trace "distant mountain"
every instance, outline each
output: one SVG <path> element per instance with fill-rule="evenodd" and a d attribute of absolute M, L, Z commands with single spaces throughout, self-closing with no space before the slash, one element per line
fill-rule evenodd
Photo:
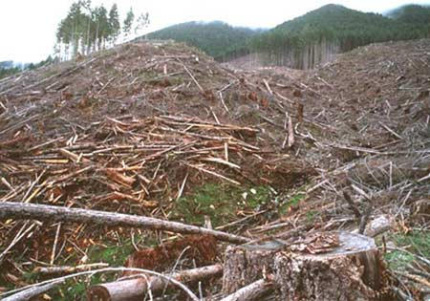
<path fill-rule="evenodd" d="M 243 27 L 234 27 L 220 21 L 215 21 L 211 22 L 189 22 L 171 26 L 155 32 L 148 34 L 146 38 L 153 39 L 172 39 L 176 41 L 183 42 L 196 47 L 204 51 L 218 60 L 223 60 L 246 53 L 248 49 L 246 45 L 250 38 L 262 32 L 264 30 L 255 30 Z"/>
<path fill-rule="evenodd" d="M 402 22 L 421 25 L 430 25 L 430 5 L 425 6 L 421 5 L 409 4 L 411 5 L 406 5 L 395 9 L 388 12 L 386 15 L 391 18 Z"/>
<path fill-rule="evenodd" d="M 417 5 L 408 5 L 392 11 L 386 16 L 374 13 L 366 13 L 350 9 L 340 5 L 329 4 L 292 20 L 283 23 L 270 30 L 256 30 L 240 27 L 233 27 L 220 21 L 208 22 L 189 22 L 176 25 L 148 34 L 145 38 L 154 39 L 171 39 L 197 47 L 221 62 L 253 53 L 253 59 L 257 58 L 262 65 L 280 65 L 303 69 L 311 68 L 330 59 L 337 53 L 348 51 L 357 47 L 377 42 L 423 38 L 430 36 L 430 8 Z"/>
<path fill-rule="evenodd" d="M 382 15 L 373 13 L 365 13 L 343 7 L 345 6 L 329 4 L 290 21 L 286 22 L 263 34 L 253 38 L 251 45 L 254 51 L 272 54 L 270 60 L 276 57 L 276 64 L 289 65 L 299 68 L 308 68 L 324 60 L 333 53 L 348 51 L 356 47 L 376 42 L 381 42 L 393 40 L 405 40 L 425 37 L 429 35 L 430 23 L 424 24 L 412 24 L 393 18 L 387 18 Z"/>

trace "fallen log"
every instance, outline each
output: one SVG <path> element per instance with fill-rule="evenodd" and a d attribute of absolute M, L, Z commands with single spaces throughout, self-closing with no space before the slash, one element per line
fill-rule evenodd
<path fill-rule="evenodd" d="M 89 301 L 102 301 L 143 300 L 149 288 L 153 294 L 161 291 L 172 284 L 165 279 L 157 276 L 146 277 L 148 278 L 143 277 L 127 280 L 118 281 L 92 286 L 87 291 L 87 297 Z M 222 275 L 223 270 L 223 266 L 219 264 L 209 266 L 172 273 L 171 278 L 181 282 L 182 283 L 193 283 Z"/>
<path fill-rule="evenodd" d="M 29 300 L 32 298 L 44 293 L 61 284 L 65 281 L 63 280 L 59 280 L 54 282 L 39 286 L 32 287 L 15 294 L 12 295 L 1 299 L 3 301 L 20 301 Z"/>
<path fill-rule="evenodd" d="M 242 288 L 230 295 L 222 299 L 221 301 L 239 301 L 256 300 L 260 300 L 261 297 L 273 290 L 274 287 L 273 282 L 267 279 L 261 279 L 255 282 L 254 282 L 249 285 Z"/>
<path fill-rule="evenodd" d="M 11 202 L 4 202 L 0 204 L 0 219 L 29 219 L 55 221 L 101 224 L 108 226 L 120 226 L 133 227 L 151 230 L 170 231 L 185 234 L 203 234 L 211 235 L 221 241 L 225 241 L 237 244 L 249 242 L 251 240 L 248 238 L 206 228 L 153 218 L 141 216 L 130 215 L 111 212 L 82 209 L 61 207 L 48 205 L 19 203 Z"/>
<path fill-rule="evenodd" d="M 251 284 L 269 274 L 275 274 L 274 284 L 278 289 L 282 300 L 383 300 L 388 297 L 390 286 L 385 267 L 373 239 L 362 235 L 343 232 L 334 232 L 332 233 L 315 233 L 305 238 L 287 242 L 276 240 L 253 243 L 228 248 L 226 252 L 223 282 L 223 292 L 232 294 L 241 287 Z"/>

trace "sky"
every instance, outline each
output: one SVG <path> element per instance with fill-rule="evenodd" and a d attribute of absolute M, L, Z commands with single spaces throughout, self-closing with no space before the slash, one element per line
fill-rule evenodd
<path fill-rule="evenodd" d="M 136 0 L 92 0 L 94 6 L 103 3 L 108 9 L 115 1 L 118 5 L 122 19 L 131 6 L 136 14 L 149 12 L 151 23 L 146 31 L 150 32 L 174 24 L 190 21 L 207 21 L 220 20 L 235 26 L 246 26 L 256 28 L 270 28 L 291 19 L 330 3 L 340 4 L 352 9 L 368 12 L 374 12 L 381 13 L 408 3 L 429 4 L 430 0 L 345 0 L 341 1 L 309 0 L 290 1 L 286 0 L 248 0 L 244 1 L 240 0 Z M 69 7 L 76 0 L 0 0 L 0 61 L 11 60 L 22 62 L 37 62 L 42 60 L 52 53 L 55 42 L 55 35 L 58 23 L 66 17 Z"/>

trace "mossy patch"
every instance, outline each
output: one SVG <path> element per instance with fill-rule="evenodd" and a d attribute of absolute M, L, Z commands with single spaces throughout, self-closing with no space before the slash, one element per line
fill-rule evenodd
<path fill-rule="evenodd" d="M 301 200 L 305 198 L 305 194 L 302 192 L 298 192 L 289 198 L 279 206 L 279 214 L 282 215 L 287 214 L 290 209 L 291 208 L 298 205 L 299 204 Z"/>
<path fill-rule="evenodd" d="M 262 186 L 251 188 L 234 187 L 220 184 L 204 184 L 198 188 L 191 194 L 181 198 L 175 202 L 172 214 L 173 218 L 190 224 L 203 225 L 204 221 L 204 215 L 209 216 L 214 227 L 230 222 L 237 218 L 238 211 L 252 211 L 257 210 L 269 202 L 272 197 L 272 193 L 269 187 Z"/>
<path fill-rule="evenodd" d="M 389 264 L 390 268 L 396 270 L 400 270 L 405 268 L 409 264 L 415 260 L 415 256 L 413 254 L 426 258 L 430 258 L 430 233 L 425 231 L 412 231 L 407 234 L 402 234 L 398 233 L 390 235 L 389 239 L 394 242 L 399 249 L 398 250 L 394 250 L 386 254 L 385 258 Z M 402 251 L 403 248 L 406 251 Z"/>

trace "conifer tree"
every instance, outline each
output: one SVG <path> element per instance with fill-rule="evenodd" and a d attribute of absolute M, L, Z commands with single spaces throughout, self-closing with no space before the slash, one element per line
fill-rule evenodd
<path fill-rule="evenodd" d="M 120 32 L 121 27 L 120 25 L 118 9 L 117 4 L 113 4 L 109 12 L 109 34 L 111 39 L 114 44 Z"/>
<path fill-rule="evenodd" d="M 128 37 L 130 35 L 133 23 L 134 23 L 134 19 L 135 17 L 132 9 L 131 7 L 127 14 L 123 24 L 123 30 L 125 37 Z"/>

